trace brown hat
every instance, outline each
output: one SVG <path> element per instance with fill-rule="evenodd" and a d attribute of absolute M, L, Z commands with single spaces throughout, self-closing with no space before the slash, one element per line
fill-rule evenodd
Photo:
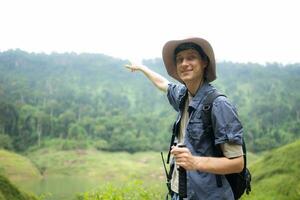
<path fill-rule="evenodd" d="M 205 40 L 201 38 L 186 38 L 188 39 L 178 40 L 173 40 L 169 41 L 164 45 L 162 53 L 163 60 L 167 71 L 170 76 L 181 82 L 183 82 L 179 77 L 177 73 L 176 64 L 174 58 L 174 52 L 178 45 L 185 43 L 193 43 L 199 45 L 202 49 L 209 59 L 209 65 L 207 66 L 206 73 L 206 79 L 209 83 L 210 82 L 214 81 L 216 78 L 216 67 L 214 53 L 212 48 L 208 41 Z"/>

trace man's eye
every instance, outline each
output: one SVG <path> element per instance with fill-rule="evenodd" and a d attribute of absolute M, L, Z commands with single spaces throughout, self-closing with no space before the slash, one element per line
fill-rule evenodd
<path fill-rule="evenodd" d="M 192 55 L 187 57 L 188 60 L 192 60 L 196 59 L 196 56 Z"/>
<path fill-rule="evenodd" d="M 176 58 L 176 63 L 181 63 L 182 62 L 182 58 Z"/>

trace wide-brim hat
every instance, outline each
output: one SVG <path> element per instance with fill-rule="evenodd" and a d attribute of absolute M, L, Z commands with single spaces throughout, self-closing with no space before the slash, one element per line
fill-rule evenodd
<path fill-rule="evenodd" d="M 204 39 L 195 37 L 193 38 L 189 38 L 181 40 L 173 40 L 169 41 L 164 45 L 162 53 L 163 60 L 167 71 L 170 76 L 183 83 L 183 82 L 180 78 L 177 73 L 176 65 L 174 57 L 174 52 L 178 45 L 185 43 L 194 43 L 200 46 L 209 59 L 209 63 L 207 67 L 205 77 L 206 81 L 211 82 L 215 80 L 216 78 L 216 69 L 215 58 L 214 54 L 213 49 L 209 42 Z"/>

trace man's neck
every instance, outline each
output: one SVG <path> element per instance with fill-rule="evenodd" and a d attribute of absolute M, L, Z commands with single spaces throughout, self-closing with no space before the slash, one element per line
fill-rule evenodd
<path fill-rule="evenodd" d="M 195 82 L 196 81 L 190 82 L 185 83 L 186 86 L 188 90 L 191 94 L 193 96 L 195 96 L 199 88 L 201 88 L 202 84 L 203 86 L 204 81 L 203 78 L 202 80 Z"/>

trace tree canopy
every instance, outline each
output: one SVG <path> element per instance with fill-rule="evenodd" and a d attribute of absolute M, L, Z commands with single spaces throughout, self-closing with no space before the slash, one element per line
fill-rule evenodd
<path fill-rule="evenodd" d="M 5 142 L 1 142 L 2 147 L 7 147 L 22 151 L 33 145 L 40 145 L 45 140 L 53 138 L 59 138 L 67 140 L 86 140 L 94 144 L 97 148 L 112 151 L 127 151 L 131 152 L 149 150 L 167 150 L 172 126 L 176 113 L 168 104 L 166 96 L 155 88 L 141 73 L 130 73 L 123 66 L 129 62 L 101 54 L 84 54 L 68 53 L 60 54 L 54 53 L 49 55 L 43 54 L 28 53 L 20 50 L 11 50 L 0 53 L 0 137 L 5 138 Z M 288 143 L 300 137 L 300 64 L 284 65 L 277 63 L 270 63 L 266 64 L 221 62 L 217 64 L 218 78 L 213 84 L 222 92 L 227 95 L 230 100 L 238 109 L 240 117 L 244 127 L 248 149 L 255 152 L 273 148 Z M 147 66 L 167 77 L 163 64 L 161 59 L 143 60 Z"/>

